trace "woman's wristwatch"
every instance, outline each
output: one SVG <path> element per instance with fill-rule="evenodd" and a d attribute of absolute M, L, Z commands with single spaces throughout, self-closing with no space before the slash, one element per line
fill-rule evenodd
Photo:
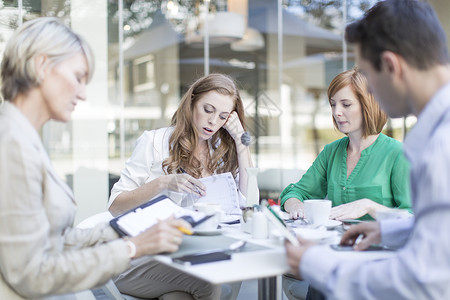
<path fill-rule="evenodd" d="M 249 132 L 247 131 L 245 131 L 241 136 L 241 143 L 246 146 L 249 146 L 251 142 L 251 136 Z"/>

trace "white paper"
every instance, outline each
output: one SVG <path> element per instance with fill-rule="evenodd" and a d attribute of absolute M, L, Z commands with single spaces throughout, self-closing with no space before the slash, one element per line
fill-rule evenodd
<path fill-rule="evenodd" d="M 235 180 L 230 172 L 228 172 L 198 179 L 206 186 L 206 196 L 198 198 L 195 202 L 206 203 L 216 203 L 221 204 L 223 211 L 228 214 L 241 214 L 239 203 L 239 198 Z"/>

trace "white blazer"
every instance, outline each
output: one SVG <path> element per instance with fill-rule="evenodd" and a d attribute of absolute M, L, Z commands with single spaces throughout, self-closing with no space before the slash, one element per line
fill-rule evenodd
<path fill-rule="evenodd" d="M 162 165 L 163 161 L 170 156 L 169 147 L 169 140 L 174 130 L 174 127 L 166 127 L 158 129 L 144 132 L 138 139 L 134 150 L 131 156 L 126 162 L 125 168 L 122 171 L 119 181 L 113 186 L 108 206 L 109 208 L 118 195 L 124 191 L 131 191 L 161 176 L 165 175 Z M 238 191 L 238 199 L 236 203 L 228 203 L 226 210 L 235 213 L 241 213 L 240 207 L 246 206 L 246 199 L 239 190 L 239 175 L 237 175 L 235 180 Z M 179 205 L 185 207 L 190 203 L 190 194 L 170 191 L 165 195 Z M 210 151 L 213 151 L 210 146 Z"/>

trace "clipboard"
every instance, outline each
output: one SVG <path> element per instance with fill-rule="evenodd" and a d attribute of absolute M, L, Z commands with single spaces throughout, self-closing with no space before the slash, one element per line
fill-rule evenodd
<path fill-rule="evenodd" d="M 176 204 L 171 200 L 165 196 L 158 196 L 158 197 L 132 209 L 110 220 L 110 226 L 121 236 L 136 236 L 161 220 L 165 219 L 173 215 L 177 218 L 183 218 L 194 227 L 214 216 L 215 215 L 207 215 L 202 212 L 188 210 Z"/>
<path fill-rule="evenodd" d="M 288 228 L 286 224 L 283 219 L 281 219 L 275 211 L 271 208 L 266 206 L 262 206 L 262 211 L 267 218 L 272 224 L 274 226 L 279 230 L 283 237 L 289 240 L 294 246 L 298 246 L 300 245 L 294 232 L 291 232 Z"/>

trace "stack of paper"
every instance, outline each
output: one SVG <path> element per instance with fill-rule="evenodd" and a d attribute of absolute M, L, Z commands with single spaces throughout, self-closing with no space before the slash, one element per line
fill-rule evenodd
<path fill-rule="evenodd" d="M 220 174 L 202 178 L 200 180 L 206 187 L 206 196 L 198 198 L 197 202 L 201 202 L 214 203 L 221 204 L 223 210 L 227 214 L 241 214 L 239 202 L 239 198 L 235 181 L 231 173 L 227 171 L 227 173 Z"/>

